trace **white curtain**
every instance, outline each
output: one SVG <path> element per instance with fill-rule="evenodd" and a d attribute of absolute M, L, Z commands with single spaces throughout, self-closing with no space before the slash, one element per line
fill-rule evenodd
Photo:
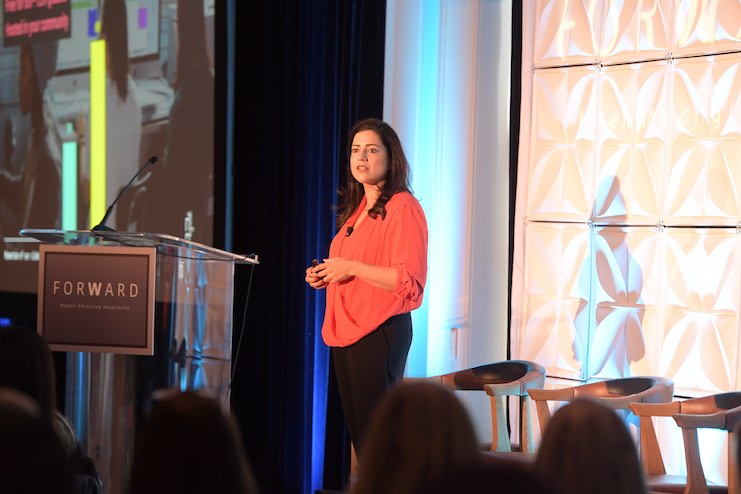
<path fill-rule="evenodd" d="M 413 312 L 414 336 L 406 373 L 411 376 L 427 376 L 505 359 L 507 350 L 508 227 L 509 175 L 509 115 L 512 0 L 387 0 L 384 106 L 384 117 L 398 132 L 413 170 L 413 188 L 426 213 L 429 229 L 428 280 L 423 307 Z M 491 422 L 488 399 L 484 393 L 471 393 L 465 398 L 483 442 L 491 440 Z"/>

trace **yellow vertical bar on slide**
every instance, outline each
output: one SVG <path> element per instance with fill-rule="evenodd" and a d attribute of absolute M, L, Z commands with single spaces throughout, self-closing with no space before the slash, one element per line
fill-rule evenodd
<path fill-rule="evenodd" d="M 101 39 L 90 42 L 90 117 L 89 121 L 90 133 L 90 209 L 89 219 L 91 228 L 103 219 L 107 208 L 106 187 L 106 61 L 106 51 L 105 40 Z"/>

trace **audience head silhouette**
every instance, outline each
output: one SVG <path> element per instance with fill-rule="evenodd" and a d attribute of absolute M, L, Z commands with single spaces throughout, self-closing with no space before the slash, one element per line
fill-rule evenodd
<path fill-rule="evenodd" d="M 189 391 L 184 393 L 168 392 L 155 396 L 152 411 L 144 421 L 136 437 L 129 489 L 130 494 L 152 494 L 166 492 L 176 492 L 180 494 L 235 494 L 256 493 L 257 489 L 251 469 L 245 456 L 236 424 L 223 410 L 218 400 L 197 392 Z"/>
<path fill-rule="evenodd" d="M 425 381 L 401 382 L 392 389 L 379 404 L 374 412 L 365 435 L 366 442 L 364 455 L 359 467 L 357 483 L 352 489 L 353 494 L 374 493 L 383 492 L 389 494 L 415 492 L 448 469 L 460 465 L 469 465 L 480 461 L 481 455 L 470 418 L 465 408 L 452 391 L 441 384 Z"/>
<path fill-rule="evenodd" d="M 543 436 L 537 456 L 535 466 L 536 471 L 547 484 L 551 485 L 557 494 L 579 493 L 584 494 L 640 494 L 646 492 L 645 483 L 635 444 L 625 424 L 615 412 L 594 400 L 580 399 L 563 406 L 554 414 Z"/>
<path fill-rule="evenodd" d="M 53 362 L 51 352 L 47 344 L 37 332 L 31 329 L 11 326 L 7 328 L 0 328 L 0 386 L 12 388 L 25 394 L 37 403 L 42 418 L 51 422 L 54 418 L 56 410 L 55 379 Z"/>
<path fill-rule="evenodd" d="M 441 477 L 435 479 L 428 486 L 416 492 L 423 494 L 555 494 L 529 467 L 529 463 L 519 460 L 491 457 L 489 460 L 470 465 L 449 468 Z"/>
<path fill-rule="evenodd" d="M 43 418 L 39 407 L 30 397 L 13 389 L 0 387 L 0 490 L 5 494 L 66 494 L 72 492 L 72 478 L 68 466 L 67 458 L 51 423 Z"/>
<path fill-rule="evenodd" d="M 67 461 L 67 470 L 72 479 L 74 492 L 96 493 L 102 490 L 97 474 L 94 462 L 85 455 L 74 430 L 67 420 L 57 409 L 56 404 L 54 367 L 51 352 L 45 340 L 34 330 L 20 327 L 0 328 L 0 386 L 20 392 L 34 403 L 39 419 L 51 427 Z M 44 437 L 36 437 L 40 442 Z"/>

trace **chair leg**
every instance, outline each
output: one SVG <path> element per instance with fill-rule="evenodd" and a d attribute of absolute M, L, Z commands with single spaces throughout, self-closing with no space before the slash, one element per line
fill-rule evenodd
<path fill-rule="evenodd" d="M 506 422 L 506 416 L 501 396 L 490 396 L 491 405 L 492 427 L 492 432 L 493 436 L 492 440 L 491 451 L 510 452 L 511 450 L 509 435 Z"/>
<path fill-rule="evenodd" d="M 641 416 L 639 420 L 639 425 L 640 429 L 639 433 L 640 441 L 640 455 L 645 471 L 649 475 L 662 475 L 666 474 L 663 458 L 661 453 L 652 419 L 650 416 Z"/>
<path fill-rule="evenodd" d="M 700 459 L 698 438 L 696 429 L 683 428 L 682 431 L 685 448 L 687 475 L 687 483 L 683 494 L 709 494 L 709 492 Z"/>
<path fill-rule="evenodd" d="M 739 472 L 739 459 L 736 454 L 737 450 L 735 445 L 738 438 L 734 431 L 729 431 L 728 440 L 728 494 L 741 494 L 741 480 L 739 476 L 741 472 Z"/>
<path fill-rule="evenodd" d="M 520 396 L 520 447 L 522 452 L 535 452 L 532 429 L 532 422 L 528 400 L 527 396 Z"/>
<path fill-rule="evenodd" d="M 551 415 L 549 407 L 547 400 L 534 400 L 536 405 L 536 409 L 538 416 L 541 435 L 544 434 L 545 430 L 550 419 Z"/>

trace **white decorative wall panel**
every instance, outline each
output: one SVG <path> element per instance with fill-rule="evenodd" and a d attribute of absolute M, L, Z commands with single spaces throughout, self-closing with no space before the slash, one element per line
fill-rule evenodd
<path fill-rule="evenodd" d="M 594 69 L 590 67 L 580 67 L 572 69 L 560 68 L 537 71 L 533 80 L 535 85 L 532 142 L 534 158 L 530 164 L 531 188 L 528 198 L 528 219 L 533 220 L 587 221 L 590 217 L 594 194 L 593 190 L 595 167 L 596 122 Z"/>
<path fill-rule="evenodd" d="M 658 375 L 673 378 L 678 396 L 697 396 L 739 389 L 741 385 L 741 266 L 741 0 L 536 1 L 523 3 L 523 85 L 513 282 L 512 357 L 540 361 L 551 377 L 587 380 L 636 375 Z M 720 458 L 723 440 L 706 435 L 702 447 L 708 451 L 707 477 L 722 482 L 727 474 Z M 661 426 L 662 441 L 676 441 L 665 452 L 673 463 L 682 438 Z"/>
<path fill-rule="evenodd" d="M 534 38 L 534 62 L 536 67 L 585 64 L 591 64 L 596 60 L 599 47 L 599 30 L 602 1 L 598 0 L 570 1 L 538 1 L 535 13 L 535 25 L 532 31 Z"/>
<path fill-rule="evenodd" d="M 738 51 L 741 40 L 741 4 L 736 0 L 688 0 L 679 2 L 675 0 L 676 12 L 673 21 L 675 27 L 674 42 L 672 51 L 675 56 L 690 56 L 699 54 L 716 53 L 731 51 Z"/>
<path fill-rule="evenodd" d="M 595 124 L 600 131 L 600 144 L 596 167 L 598 180 L 596 198 L 593 214 L 596 221 L 616 224 L 656 224 L 661 215 L 664 193 L 664 174 L 669 148 L 667 114 L 669 99 L 667 88 L 667 63 L 663 61 L 605 67 L 598 73 L 599 101 Z"/>
<path fill-rule="evenodd" d="M 660 278 L 655 267 L 660 264 L 660 240 L 651 229 L 638 227 L 627 228 L 619 227 L 604 227 L 595 230 L 593 238 L 595 246 L 593 258 L 590 268 L 593 272 L 592 305 L 596 307 L 589 347 L 589 375 L 593 377 L 612 378 L 640 373 L 650 375 L 655 373 L 656 367 L 654 355 L 656 350 L 655 333 Z"/>
<path fill-rule="evenodd" d="M 644 0 L 633 2 L 608 2 L 603 9 L 600 52 L 602 60 L 608 60 L 613 63 L 662 58 L 667 54 L 671 39 L 671 23 L 666 22 L 672 18 L 674 4 L 674 0 Z"/>
<path fill-rule="evenodd" d="M 664 308 L 664 324 L 659 345 L 659 373 L 674 380 L 678 392 L 705 394 L 721 392 L 737 389 L 739 334 L 739 269 L 738 265 L 739 235 L 735 230 L 705 230 L 683 229 L 669 232 L 666 236 L 665 276 L 667 281 Z"/>
<path fill-rule="evenodd" d="M 524 287 L 526 296 L 524 324 L 516 338 L 520 345 L 520 357 L 539 362 L 546 368 L 548 374 L 581 379 L 586 377 L 583 369 L 588 339 L 588 307 L 590 270 L 582 268 L 590 261 L 589 228 L 582 224 L 564 224 L 532 223 L 527 226 L 526 267 Z"/>

